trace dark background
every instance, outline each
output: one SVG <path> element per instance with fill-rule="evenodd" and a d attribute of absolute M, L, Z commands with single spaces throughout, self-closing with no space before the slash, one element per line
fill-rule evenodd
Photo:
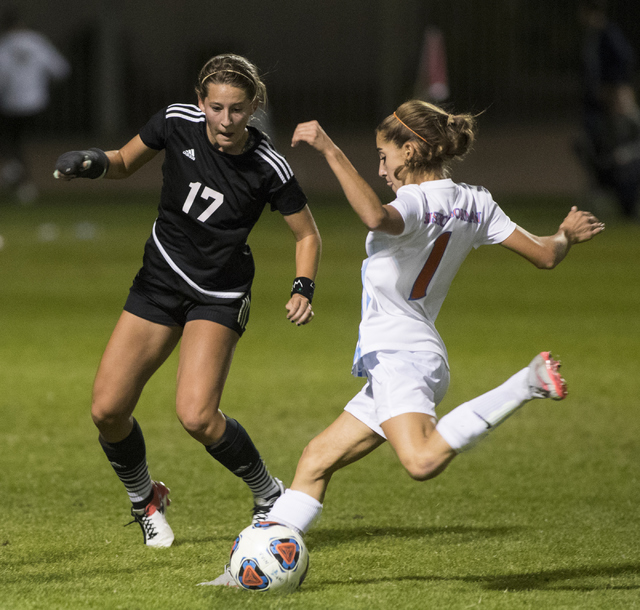
<path fill-rule="evenodd" d="M 445 35 L 450 89 L 449 110 L 481 112 L 479 137 L 472 155 L 453 171 L 455 180 L 484 185 L 496 193 L 578 194 L 585 188 L 586 178 L 573 153 L 572 144 L 580 120 L 580 31 L 575 0 L 288 0 L 221 2 L 214 0 L 46 0 L 30 0 L 20 5 L 27 24 L 45 33 L 72 62 L 73 74 L 67 82 L 56 84 L 50 109 L 33 123 L 29 149 L 35 179 L 41 189 L 63 189 L 51 179 L 51 170 L 60 151 L 86 147 L 117 148 L 133 136 L 154 112 L 172 102 L 196 102 L 194 87 L 199 69 L 208 58 L 222 52 L 242 53 L 258 65 L 268 87 L 271 134 L 307 189 L 330 190 L 339 188 L 330 171 L 307 150 L 287 146 L 296 122 L 317 118 L 370 182 L 380 187 L 372 133 L 379 120 L 412 95 L 426 26 L 438 26 Z M 640 49 L 640 0 L 610 0 L 610 16 L 621 26 L 639 53 Z M 158 168 L 144 168 L 128 181 L 102 181 L 101 189 L 158 188 Z M 73 189 L 96 187 L 78 180 Z"/>
<path fill-rule="evenodd" d="M 211 56 L 223 52 L 243 53 L 258 65 L 268 85 L 273 123 L 286 131 L 297 121 L 314 118 L 342 126 L 371 129 L 377 121 L 412 94 L 425 25 L 434 24 L 445 33 L 452 103 L 458 111 L 487 111 L 486 122 L 545 122 L 572 119 L 578 109 L 580 32 L 575 0 L 287 0 L 220 2 L 213 0 L 56 0 L 32 0 L 20 4 L 27 23 L 48 35 L 73 63 L 73 78 L 55 90 L 54 104 L 40 128 L 56 133 L 103 132 L 137 129 L 154 111 L 171 102 L 195 100 L 193 88 L 199 67 Z M 636 0 L 611 0 L 610 11 L 634 44 L 640 39 L 640 2 Z"/>

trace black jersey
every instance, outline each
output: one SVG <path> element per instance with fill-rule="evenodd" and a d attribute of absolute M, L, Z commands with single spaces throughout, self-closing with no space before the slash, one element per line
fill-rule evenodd
<path fill-rule="evenodd" d="M 173 104 L 154 115 L 138 134 L 148 148 L 166 151 L 163 166 L 163 183 L 157 219 L 145 248 L 144 268 L 172 288 L 194 296 L 213 298 L 238 298 L 250 289 L 255 269 L 247 238 L 267 203 L 285 216 L 304 209 L 307 200 L 286 160 L 278 153 L 264 134 L 252 127 L 248 127 L 252 144 L 240 155 L 231 155 L 214 148 L 206 133 L 205 114 L 195 105 Z"/>

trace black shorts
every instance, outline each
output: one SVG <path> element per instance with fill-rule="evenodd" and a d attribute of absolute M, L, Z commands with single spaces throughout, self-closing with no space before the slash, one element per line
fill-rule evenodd
<path fill-rule="evenodd" d="M 235 331 L 240 337 L 244 332 L 249 319 L 250 305 L 250 291 L 240 298 L 227 300 L 219 299 L 214 299 L 210 302 L 202 301 L 196 301 L 189 297 L 180 294 L 145 274 L 139 273 L 134 280 L 124 306 L 124 310 L 146 320 L 167 326 L 183 326 L 190 320 L 207 320 L 218 323 Z"/>

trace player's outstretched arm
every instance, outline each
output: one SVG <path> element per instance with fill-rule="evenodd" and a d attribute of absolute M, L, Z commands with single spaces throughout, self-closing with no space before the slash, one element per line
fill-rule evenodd
<path fill-rule="evenodd" d="M 369 230 L 380 231 L 396 235 L 400 234 L 404 229 L 404 222 L 400 214 L 393 206 L 383 205 L 374 191 L 360 175 L 343 152 L 324 131 L 317 121 L 311 121 L 297 125 L 292 138 L 292 146 L 296 146 L 301 142 L 305 142 L 321 153 L 338 179 L 347 199 L 354 210 Z"/>
<path fill-rule="evenodd" d="M 501 244 L 507 248 L 519 254 L 541 269 L 551 269 L 558 265 L 566 256 L 573 245 L 587 241 L 604 230 L 605 225 L 589 212 L 579 210 L 574 205 L 560 226 L 557 233 L 552 236 L 536 236 L 519 227 Z"/>
<path fill-rule="evenodd" d="M 106 152 L 96 148 L 80 151 L 72 151 L 62 154 L 57 160 L 54 178 L 67 181 L 77 178 L 87 178 L 94 179 L 103 177 L 115 179 L 128 177 L 153 158 L 159 152 L 146 146 L 138 135 L 120 149 Z"/>

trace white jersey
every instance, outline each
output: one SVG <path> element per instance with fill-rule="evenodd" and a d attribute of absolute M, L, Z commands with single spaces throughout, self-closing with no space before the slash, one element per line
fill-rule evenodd
<path fill-rule="evenodd" d="M 66 78 L 71 70 L 68 62 L 45 37 L 36 32 L 28 30 L 17 30 L 8 33 L 0 39 L 0 112 L 12 116 L 29 116 L 45 110 L 49 102 L 49 81 Z"/>
<path fill-rule="evenodd" d="M 367 257 L 362 266 L 363 295 L 362 300 L 362 317 L 352 373 L 357 376 L 364 376 L 362 358 L 365 354 L 381 350 L 427 351 L 439 354 L 447 361 L 446 348 L 435 327 L 435 321 L 455 275 L 471 249 L 486 244 L 497 244 L 503 241 L 517 228 L 484 188 L 455 183 L 449 179 L 424 182 L 419 185 L 405 185 L 398 189 L 395 200 L 391 203 L 402 215 L 405 225 L 403 234 L 395 236 L 380 232 L 369 232 L 366 242 Z"/>

